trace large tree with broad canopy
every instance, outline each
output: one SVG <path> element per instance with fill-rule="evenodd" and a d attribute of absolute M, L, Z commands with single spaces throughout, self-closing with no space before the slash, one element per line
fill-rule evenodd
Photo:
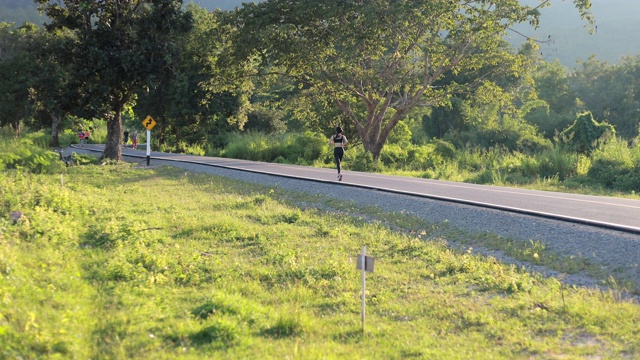
<path fill-rule="evenodd" d="M 192 24 L 191 14 L 182 10 L 183 0 L 35 0 L 51 20 L 46 26 L 48 30 L 66 29 L 75 35 L 75 40 L 57 54 L 58 61 L 69 66 L 74 78 L 70 82 L 78 85 L 85 116 L 105 116 L 107 120 L 107 141 L 102 157 L 117 160 L 122 159 L 122 111 L 134 101 L 136 92 L 145 89 L 155 89 L 166 76 L 172 73 L 172 67 L 180 61 L 179 46 L 180 36 L 190 31 Z"/>
<path fill-rule="evenodd" d="M 533 6 L 524 5 L 517 0 L 267 0 L 257 3 L 247 3 L 232 14 L 231 20 L 238 30 L 234 42 L 236 59 L 250 59 L 260 64 L 258 68 L 271 73 L 277 72 L 298 80 L 308 89 L 323 92 L 341 112 L 343 121 L 356 130 L 366 150 L 377 159 L 392 129 L 417 106 L 446 104 L 453 94 L 472 91 L 490 75 L 500 71 L 518 76 L 525 60 L 506 46 L 503 38 L 513 25 L 528 22 L 535 26 L 540 22 L 540 8 L 551 4 L 551 0 L 541 0 Z M 584 19 L 591 21 L 589 0 L 573 0 Z M 465 73 L 473 74 L 466 83 L 443 81 Z"/>

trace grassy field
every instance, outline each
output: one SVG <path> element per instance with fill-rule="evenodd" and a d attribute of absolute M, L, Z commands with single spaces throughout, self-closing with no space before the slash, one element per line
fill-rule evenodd
<path fill-rule="evenodd" d="M 623 300 L 618 290 L 597 290 L 571 287 L 467 250 L 459 252 L 447 246 L 456 232 L 445 224 L 430 224 L 369 209 L 366 214 L 347 203 L 298 195 L 208 175 L 187 173 L 173 168 L 139 169 L 126 164 L 78 166 L 66 169 L 62 175 L 38 175 L 12 171 L 0 171 L 0 359 L 29 358 L 111 359 L 401 359 L 529 359 L 640 358 L 640 304 Z M 360 316 L 361 276 L 355 265 L 355 257 L 364 244 L 376 259 L 376 271 L 367 275 L 367 323 L 363 334 Z M 307 206 L 295 206 L 303 198 Z"/>

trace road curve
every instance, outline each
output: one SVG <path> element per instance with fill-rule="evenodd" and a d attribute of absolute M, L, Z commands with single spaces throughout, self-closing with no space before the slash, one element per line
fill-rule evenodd
<path fill-rule="evenodd" d="M 640 200 L 552 192 L 473 184 L 351 171 L 343 170 L 343 182 L 337 182 L 335 169 L 329 169 L 212 157 L 165 153 L 152 151 L 150 155 L 151 166 L 154 159 L 170 161 L 179 161 L 287 177 L 312 181 L 334 183 L 338 186 L 350 186 L 410 195 L 495 209 L 583 224 L 636 234 L 640 234 Z M 123 156 L 146 158 L 146 150 L 123 149 Z M 105 145 L 93 144 L 84 146 L 83 150 L 102 152 Z"/>

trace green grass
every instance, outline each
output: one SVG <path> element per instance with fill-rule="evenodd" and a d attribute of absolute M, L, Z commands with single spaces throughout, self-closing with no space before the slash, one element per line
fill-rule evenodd
<path fill-rule="evenodd" d="M 640 305 L 622 299 L 618 290 L 596 290 L 568 286 L 470 251 L 457 251 L 447 245 L 461 235 L 445 224 L 427 224 L 400 214 L 387 214 L 376 208 L 361 209 L 352 204 L 298 194 L 285 195 L 275 189 L 170 168 L 140 169 L 123 165 L 87 165 L 63 169 L 64 174 L 39 175 L 10 170 L 0 173 L 0 358 L 191 359 L 286 358 L 375 359 L 563 358 L 637 358 L 640 354 Z M 360 311 L 361 274 L 355 268 L 355 257 L 364 243 L 376 261 L 376 272 L 367 275 L 367 325 L 361 334 Z M 533 258 L 532 250 L 544 255 L 544 249 L 532 241 L 528 250 L 519 250 L 523 258 Z M 14 222 L 8 214 L 20 210 L 23 216 Z M 472 241 L 487 241 L 481 235 Z"/>

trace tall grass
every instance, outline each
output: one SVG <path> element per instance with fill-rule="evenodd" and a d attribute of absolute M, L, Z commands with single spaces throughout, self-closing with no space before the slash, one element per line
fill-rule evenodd
<path fill-rule="evenodd" d="M 254 132 L 246 134 L 230 134 L 229 143 L 219 155 L 227 157 L 244 159 L 257 161 L 303 164 L 309 164 L 318 159 L 326 148 L 326 140 L 317 134 L 309 132 L 302 134 L 268 134 Z"/>
<path fill-rule="evenodd" d="M 0 137 L 0 170 L 10 169 L 14 169 L 37 173 L 52 173 L 59 172 L 63 166 L 58 154 L 45 148 L 44 141 L 40 138 L 31 139 L 29 137 L 21 139 L 4 137 Z"/>

